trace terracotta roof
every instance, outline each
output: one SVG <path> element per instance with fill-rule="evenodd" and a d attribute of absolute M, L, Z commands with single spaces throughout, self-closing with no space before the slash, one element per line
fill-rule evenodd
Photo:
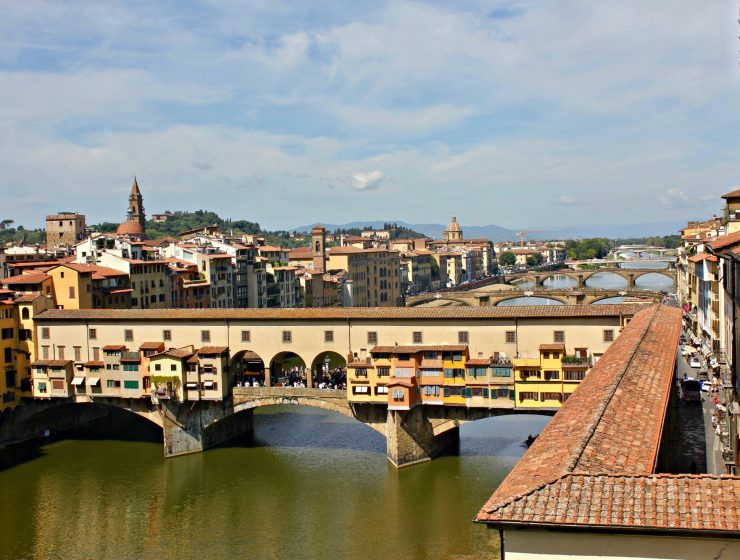
<path fill-rule="evenodd" d="M 473 366 L 489 366 L 491 362 L 490 358 L 472 358 L 466 361 L 466 365 Z"/>
<path fill-rule="evenodd" d="M 262 359 L 260 355 L 253 351 L 247 350 L 248 351 L 244 351 L 242 358 L 244 360 L 262 361 Z"/>
<path fill-rule="evenodd" d="M 150 359 L 161 356 L 173 357 L 178 359 L 187 358 L 193 355 L 193 352 L 187 350 L 172 348 L 150 356 Z"/>
<path fill-rule="evenodd" d="M 663 430 L 663 424 L 674 374 L 676 350 L 681 327 L 681 310 L 654 304 L 636 315 L 486 503 L 475 520 L 496 526 L 513 525 L 535 526 L 544 525 L 576 528 L 716 532 L 737 531 L 740 527 L 740 477 L 727 476 L 654 474 Z"/>
<path fill-rule="evenodd" d="M 104 367 L 104 363 L 101 361 L 89 361 L 82 364 L 86 367 Z"/>
<path fill-rule="evenodd" d="M 542 318 L 615 317 L 633 315 L 645 307 L 641 304 L 606 304 L 600 305 L 518 306 L 501 306 L 438 308 L 389 307 L 373 308 L 311 308 L 259 309 L 237 308 L 218 309 L 214 308 L 190 309 L 50 309 L 35 317 L 39 321 L 62 320 L 138 320 L 169 321 L 184 320 L 191 321 L 215 319 L 237 319 L 254 321 L 269 320 L 389 320 L 397 319 L 428 320 L 462 319 L 475 320 Z"/>
<path fill-rule="evenodd" d="M 204 346 L 199 349 L 195 352 L 199 355 L 222 354 L 228 351 L 228 347 L 224 346 Z"/>
<path fill-rule="evenodd" d="M 50 360 L 47 365 L 50 367 L 65 367 L 68 365 L 72 364 L 74 362 L 71 360 L 65 360 L 58 359 L 54 360 Z"/>
<path fill-rule="evenodd" d="M 405 345 L 383 346 L 376 346 L 369 351 L 372 353 L 407 354 L 411 354 L 419 352 L 431 351 L 446 352 L 451 352 L 458 351 L 462 352 L 467 349 L 467 345 L 423 345 Z"/>
<path fill-rule="evenodd" d="M 114 351 L 127 349 L 125 345 L 107 345 L 102 347 L 103 352 L 104 351 Z"/>
<path fill-rule="evenodd" d="M 40 272 L 32 272 L 1 279 L 0 282 L 7 285 L 32 284 L 38 284 L 48 279 L 49 277 L 46 273 Z"/>
<path fill-rule="evenodd" d="M 721 236 L 716 238 L 708 244 L 713 250 L 719 250 L 727 248 L 735 245 L 740 244 L 740 231 Z"/>
<path fill-rule="evenodd" d="M 702 253 L 704 252 L 694 255 L 690 256 L 686 259 L 690 262 L 700 262 L 706 260 L 713 262 L 717 262 L 717 257 L 712 255 L 708 253 Z"/>
<path fill-rule="evenodd" d="M 538 347 L 540 351 L 560 351 L 565 352 L 565 344 L 561 343 L 553 343 L 549 344 L 542 344 Z"/>
<path fill-rule="evenodd" d="M 621 476 L 605 474 L 568 474 L 557 480 L 534 490 L 531 494 L 502 506 L 495 514 L 500 517 L 520 520 L 531 525 L 585 527 L 640 531 L 651 530 L 677 531 L 685 534 L 690 531 L 718 533 L 732 532 L 737 535 L 740 525 L 740 478 L 709 475 L 675 475 L 665 474 L 642 476 Z"/>
<path fill-rule="evenodd" d="M 165 343 L 158 341 L 150 341 L 146 342 L 143 342 L 139 347 L 140 350 L 157 350 L 163 347 Z"/>
<path fill-rule="evenodd" d="M 352 361 L 347 363 L 347 367 L 358 368 L 369 369 L 373 369 L 376 367 L 370 362 L 359 360 L 355 360 L 357 361 Z"/>
<path fill-rule="evenodd" d="M 50 364 L 51 360 L 37 360 L 31 363 L 32 368 L 33 367 L 42 366 L 47 366 Z"/>
<path fill-rule="evenodd" d="M 730 198 L 739 198 L 740 196 L 740 189 L 737 189 L 732 191 L 725 194 L 721 195 L 721 198 L 727 199 Z"/>
<path fill-rule="evenodd" d="M 312 254 L 311 247 L 299 247 L 290 251 L 289 251 L 288 255 L 289 259 L 300 258 L 311 258 Z"/>

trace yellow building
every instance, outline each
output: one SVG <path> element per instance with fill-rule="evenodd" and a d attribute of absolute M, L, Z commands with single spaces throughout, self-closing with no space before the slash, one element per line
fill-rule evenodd
<path fill-rule="evenodd" d="M 153 354 L 149 359 L 149 367 L 153 392 L 153 396 L 159 399 L 175 399 L 183 402 L 187 397 L 183 382 L 187 369 L 187 361 L 194 356 L 193 346 L 179 349 L 173 348 L 157 354 Z M 190 392 L 197 395 L 197 387 L 190 387 Z"/>
<path fill-rule="evenodd" d="M 468 349 L 467 345 L 451 345 L 447 346 L 439 347 L 438 352 L 442 362 L 442 367 L 444 375 L 443 387 L 444 405 L 462 406 L 466 405 L 466 399 L 468 396 L 468 389 L 466 386 L 466 374 L 465 365 L 468 358 Z"/>
<path fill-rule="evenodd" d="M 15 406 L 18 396 L 18 375 L 14 351 L 18 339 L 17 330 L 17 309 L 12 300 L 1 300 L 0 305 L 0 392 L 2 396 L 0 404 L 0 411 Z"/>
<path fill-rule="evenodd" d="M 92 287 L 93 283 L 92 276 L 93 272 L 92 267 L 85 265 L 66 264 L 51 268 L 46 273 L 52 278 L 54 294 L 57 306 L 62 309 L 89 309 L 93 307 L 92 302 Z"/>
<path fill-rule="evenodd" d="M 591 365 L 591 359 L 588 355 L 588 350 L 584 348 L 576 349 L 574 355 L 566 355 L 565 344 L 561 343 L 540 344 L 538 357 L 519 357 L 512 360 L 514 374 L 517 408 L 559 408 L 584 378 Z"/>
<path fill-rule="evenodd" d="M 344 307 L 374 307 L 397 306 L 400 302 L 400 259 L 399 252 L 380 248 L 361 249 L 354 247 L 333 247 L 328 252 L 328 270 L 343 270 L 347 272 L 347 287 L 342 299 Z"/>

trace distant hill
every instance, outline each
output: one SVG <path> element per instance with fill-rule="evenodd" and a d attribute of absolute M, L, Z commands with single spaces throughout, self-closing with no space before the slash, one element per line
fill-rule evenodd
<path fill-rule="evenodd" d="M 561 229 L 541 230 L 527 235 L 527 239 L 543 240 L 560 239 L 578 239 L 598 237 L 604 237 L 610 239 L 660 236 L 673 234 L 685 226 L 685 222 L 656 222 L 651 223 L 616 225 L 581 225 Z M 516 234 L 518 230 L 510 229 L 495 225 L 479 226 L 473 226 L 462 224 L 464 237 L 469 238 L 483 238 L 495 241 L 513 241 L 518 240 Z M 401 221 L 392 221 L 397 224 L 428 236 L 434 239 L 440 239 L 446 226 L 441 224 L 414 224 Z M 366 228 L 381 229 L 387 221 L 360 221 L 343 224 L 321 224 L 331 232 L 337 229 L 360 228 Z M 295 228 L 290 231 L 308 232 L 315 224 Z"/>

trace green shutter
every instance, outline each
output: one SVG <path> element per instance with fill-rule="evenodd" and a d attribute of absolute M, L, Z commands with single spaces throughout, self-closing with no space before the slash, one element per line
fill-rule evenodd
<path fill-rule="evenodd" d="M 486 398 L 490 397 L 489 396 L 489 390 L 488 388 L 484 388 L 483 391 L 483 396 Z"/>
<path fill-rule="evenodd" d="M 445 397 L 449 397 L 450 395 L 450 388 L 448 387 L 444 387 L 444 395 Z"/>

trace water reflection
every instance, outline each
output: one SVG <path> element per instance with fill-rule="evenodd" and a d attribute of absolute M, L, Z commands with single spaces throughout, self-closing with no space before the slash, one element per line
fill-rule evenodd
<path fill-rule="evenodd" d="M 543 281 L 543 286 L 550 289 L 567 289 L 577 287 L 578 283 L 577 280 L 572 277 L 560 274 L 548 278 Z"/>
<path fill-rule="evenodd" d="M 639 277 L 635 281 L 635 288 L 637 289 L 659 291 L 670 291 L 674 285 L 673 279 L 666 276 L 666 275 L 658 273 L 649 273 Z"/>
<path fill-rule="evenodd" d="M 201 454 L 163 460 L 161 443 L 101 440 L 65 440 L 46 446 L 38 458 L 0 472 L 0 501 L 14 506 L 0 508 L 0 550 L 10 559 L 97 558 L 134 559 L 267 558 L 412 558 L 487 557 L 496 544 L 497 534 L 469 521 L 524 451 L 520 442 L 543 428 L 549 417 L 516 415 L 483 420 L 462 426 L 460 454 L 398 471 L 387 464 L 384 439 L 366 426 L 337 414 L 301 407 L 287 407 L 256 411 L 254 437 Z"/>
<path fill-rule="evenodd" d="M 624 296 L 618 296 L 614 297 L 610 297 L 595 301 L 593 304 L 618 304 L 624 302 L 625 298 Z"/>
<path fill-rule="evenodd" d="M 501 301 L 496 306 L 521 306 L 544 305 L 565 305 L 561 302 L 553 299 L 542 297 L 517 297 Z"/>
<path fill-rule="evenodd" d="M 588 288 L 603 289 L 626 289 L 628 284 L 627 280 L 616 273 L 610 272 L 598 272 L 586 279 L 585 284 Z"/>

